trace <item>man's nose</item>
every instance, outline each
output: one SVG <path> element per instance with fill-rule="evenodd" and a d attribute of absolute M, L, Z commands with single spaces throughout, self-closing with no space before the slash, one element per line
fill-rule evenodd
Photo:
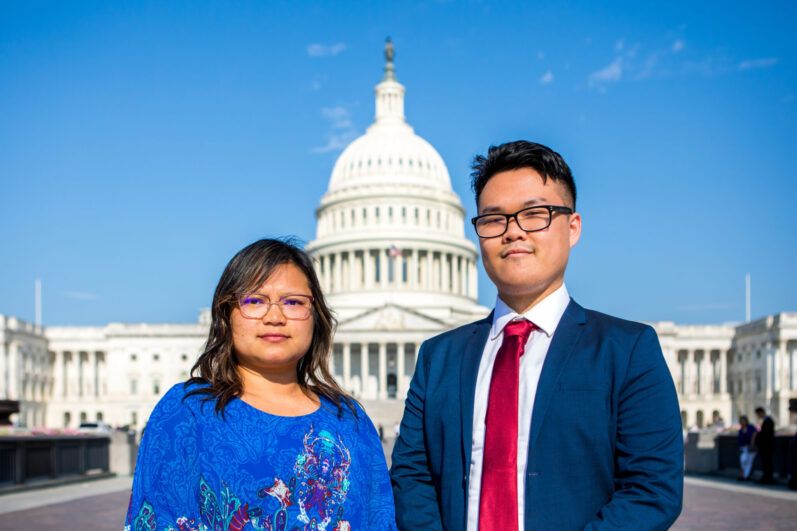
<path fill-rule="evenodd" d="M 503 236 L 503 240 L 508 241 L 513 241 L 519 239 L 525 239 L 526 233 L 518 224 L 516 216 L 514 216 L 508 220 L 507 225 L 507 229 Z"/>

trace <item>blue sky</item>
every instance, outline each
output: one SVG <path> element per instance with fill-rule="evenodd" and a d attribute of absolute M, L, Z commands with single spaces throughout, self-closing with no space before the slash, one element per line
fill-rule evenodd
<path fill-rule="evenodd" d="M 794 218 L 797 185 L 789 149 L 797 136 L 796 3 L 769 1 L 754 8 L 747 2 L 613 2 L 598 8 L 594 2 L 420 2 L 416 3 L 208 2 L 29 2 L 0 2 L 0 313 L 34 319 L 34 278 L 43 279 L 45 325 L 195 321 L 198 309 L 209 305 L 215 284 L 228 258 L 255 238 L 292 234 L 308 242 L 315 237 L 314 213 L 341 147 L 363 132 L 373 117 L 373 87 L 381 77 L 383 41 L 388 34 L 395 41 L 397 76 L 407 89 L 407 119 L 442 155 L 470 218 L 474 210 L 468 175 L 470 159 L 489 145 L 520 138 L 546 143 L 564 155 L 575 173 L 584 225 L 583 237 L 572 256 L 566 283 L 581 304 L 630 319 L 704 323 L 738 321 L 744 317 L 744 274 L 752 273 L 754 317 L 797 309 L 797 223 Z M 490 307 L 496 293 L 482 272 L 479 300 Z"/>

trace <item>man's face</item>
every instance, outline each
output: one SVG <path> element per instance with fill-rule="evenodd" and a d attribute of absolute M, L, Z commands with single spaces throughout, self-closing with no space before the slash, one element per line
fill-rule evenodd
<path fill-rule="evenodd" d="M 557 289 L 562 284 L 570 249 L 579 239 L 581 228 L 581 219 L 579 214 L 553 213 L 551 225 L 545 230 L 528 233 L 519 228 L 515 219 L 511 220 L 504 235 L 492 238 L 480 238 L 480 248 L 486 272 L 497 288 L 502 299 L 517 311 L 523 311 Z M 532 167 L 496 173 L 487 183 L 480 196 L 478 204 L 478 215 L 489 213 L 510 214 L 527 207 L 538 205 L 571 206 L 565 186 L 549 179 L 544 183 L 542 178 Z"/>

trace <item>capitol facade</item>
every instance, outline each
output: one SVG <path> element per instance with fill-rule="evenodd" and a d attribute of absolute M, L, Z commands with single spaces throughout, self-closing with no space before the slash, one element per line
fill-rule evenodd
<path fill-rule="evenodd" d="M 318 275 L 339 321 L 331 358 L 332 372 L 344 388 L 363 403 L 377 423 L 392 424 L 400 416 L 421 343 L 427 338 L 486 315 L 490 310 L 477 303 L 477 248 L 465 235 L 465 210 L 453 189 L 445 162 L 432 145 L 416 134 L 404 116 L 404 86 L 398 82 L 394 69 L 392 45 L 388 44 L 383 78 L 375 88 L 375 119 L 364 135 L 353 141 L 338 157 L 316 214 L 318 232 L 307 248 L 316 261 Z M 77 427 L 80 422 L 101 420 L 115 426 L 143 427 L 154 405 L 170 386 L 186 379 L 208 336 L 209 314 L 203 311 L 195 324 L 110 324 L 98 327 L 39 327 L 12 317 L 0 315 L 0 400 L 19 400 L 18 424 L 34 427 Z M 778 426 L 789 425 L 788 400 L 797 398 L 797 312 L 776 314 L 742 325 L 680 325 L 670 322 L 649 323 L 656 329 L 679 396 L 684 427 L 704 427 L 721 419 L 728 423 L 762 405 L 770 410 Z"/>

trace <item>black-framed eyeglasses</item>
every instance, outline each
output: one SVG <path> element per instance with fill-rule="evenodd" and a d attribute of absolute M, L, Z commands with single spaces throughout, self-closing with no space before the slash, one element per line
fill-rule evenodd
<path fill-rule="evenodd" d="M 508 229 L 509 221 L 514 218 L 520 228 L 526 232 L 534 232 L 543 230 L 549 227 L 552 221 L 553 213 L 561 213 L 569 215 L 574 212 L 572 208 L 564 206 L 546 205 L 539 205 L 522 209 L 512 214 L 494 213 L 479 215 L 471 219 L 478 236 L 482 238 L 490 238 L 502 236 Z"/>
<path fill-rule="evenodd" d="M 244 318 L 253 319 L 261 319 L 269 312 L 272 305 L 277 305 L 286 319 L 297 320 L 304 320 L 310 317 L 312 310 L 313 297 L 308 295 L 288 295 L 282 296 L 277 302 L 271 302 L 267 296 L 256 293 L 241 296 L 237 299 L 239 308 Z"/>

